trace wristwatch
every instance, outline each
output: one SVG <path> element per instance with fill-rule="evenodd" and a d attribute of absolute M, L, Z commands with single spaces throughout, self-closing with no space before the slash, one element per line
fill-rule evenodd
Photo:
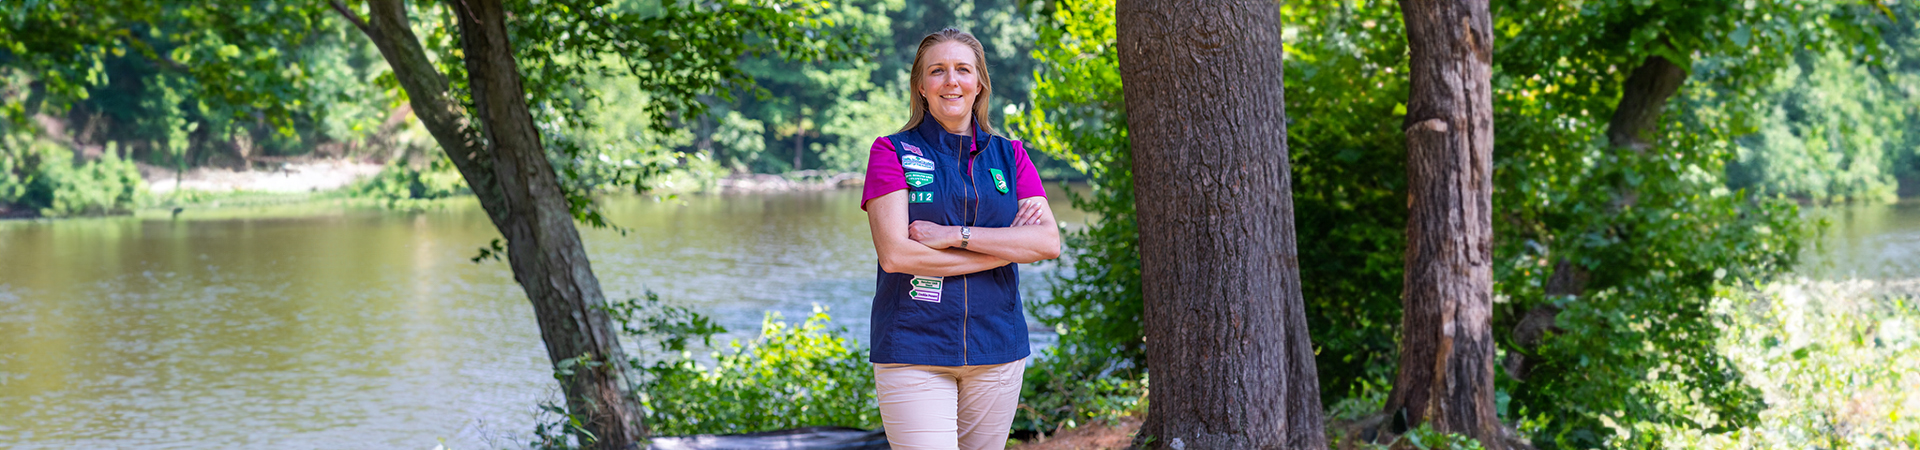
<path fill-rule="evenodd" d="M 968 243 L 971 235 L 970 227 L 962 226 L 960 229 L 960 234 L 961 238 L 960 243 L 960 247 L 964 249 L 968 247 Z"/>

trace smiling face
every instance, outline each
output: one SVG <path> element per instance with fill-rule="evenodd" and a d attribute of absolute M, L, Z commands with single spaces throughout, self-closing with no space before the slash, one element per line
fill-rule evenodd
<path fill-rule="evenodd" d="M 964 43 L 949 41 L 928 48 L 922 57 L 922 65 L 918 68 L 921 82 L 914 88 L 926 101 L 928 111 L 947 131 L 957 134 L 969 134 L 976 99 L 981 90 L 980 72 L 974 51 Z"/>

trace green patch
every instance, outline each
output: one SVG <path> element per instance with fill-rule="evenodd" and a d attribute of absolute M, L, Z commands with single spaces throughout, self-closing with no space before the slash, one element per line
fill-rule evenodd
<path fill-rule="evenodd" d="M 909 185 L 913 187 L 920 187 L 925 186 L 933 182 L 934 178 L 931 173 L 917 172 L 908 172 L 906 175 L 906 180 Z"/>
<path fill-rule="evenodd" d="M 909 191 L 909 203 L 931 203 L 933 200 L 933 193 L 925 191 Z"/>
<path fill-rule="evenodd" d="M 998 169 L 988 169 L 994 180 L 996 190 L 1003 194 L 1008 193 L 1009 189 L 1007 182 L 1002 171 Z"/>

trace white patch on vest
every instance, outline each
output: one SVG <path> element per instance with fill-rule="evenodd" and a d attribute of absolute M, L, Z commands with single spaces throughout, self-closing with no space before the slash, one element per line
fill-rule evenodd
<path fill-rule="evenodd" d="M 934 171 L 934 163 L 932 160 L 912 155 L 902 155 L 901 159 L 903 167 L 910 170 L 927 171 Z"/>
<path fill-rule="evenodd" d="M 910 282 L 911 290 L 909 294 L 909 298 L 916 300 L 936 303 L 940 302 L 941 289 L 943 285 L 944 277 L 940 277 L 920 276 L 916 275 Z"/>
<path fill-rule="evenodd" d="M 915 155 L 924 155 L 920 149 L 910 144 L 901 143 L 905 150 Z"/>

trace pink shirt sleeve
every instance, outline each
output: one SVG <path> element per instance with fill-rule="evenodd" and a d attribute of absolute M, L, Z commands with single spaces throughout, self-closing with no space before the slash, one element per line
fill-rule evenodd
<path fill-rule="evenodd" d="M 909 187 L 904 177 L 904 171 L 893 145 L 886 137 L 876 139 L 871 149 L 865 177 L 864 191 L 860 206 L 864 212 L 868 201 Z"/>
<path fill-rule="evenodd" d="M 1044 186 L 1030 157 L 1026 151 L 1023 142 L 1016 140 L 1012 142 L 1014 148 L 1016 161 L 1016 199 L 1024 199 L 1030 197 L 1046 197 L 1046 192 Z M 895 165 L 899 165 L 896 160 Z"/>

